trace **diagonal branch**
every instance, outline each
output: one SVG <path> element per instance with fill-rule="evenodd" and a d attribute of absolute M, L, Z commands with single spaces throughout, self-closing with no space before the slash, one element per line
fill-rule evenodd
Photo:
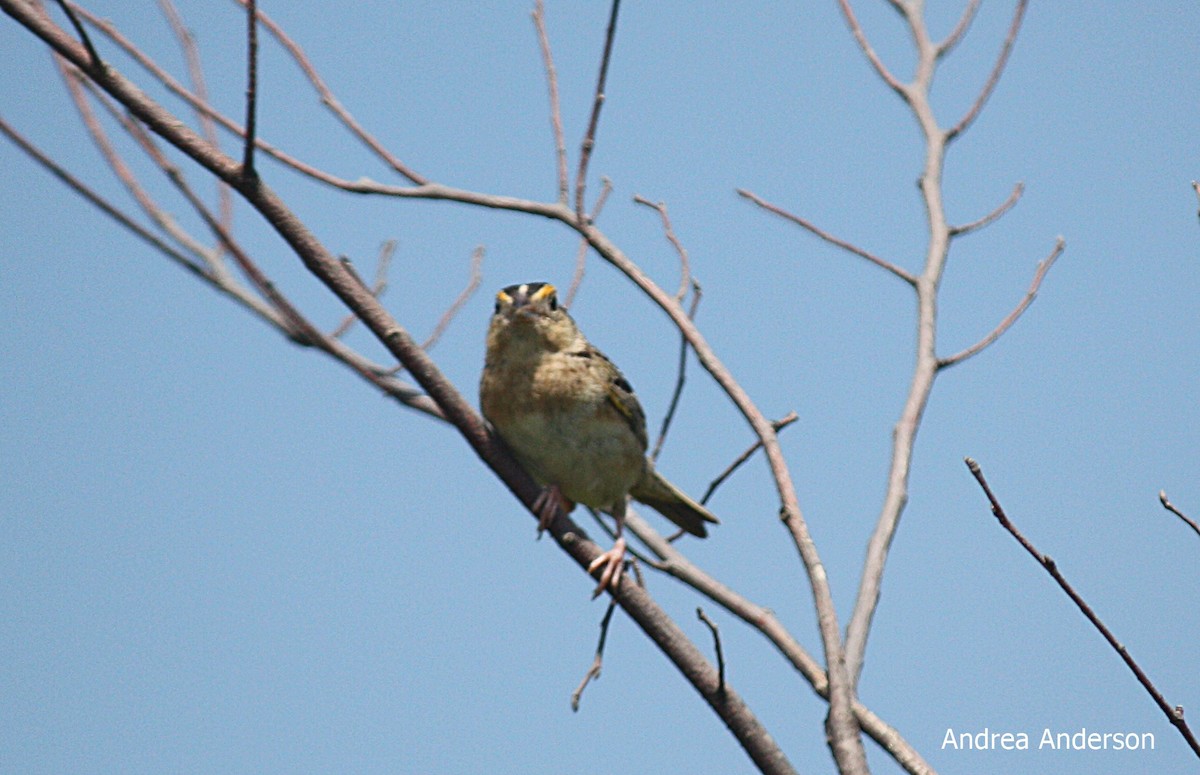
<path fill-rule="evenodd" d="M 356 280 L 276 194 L 262 181 L 242 178 L 238 162 L 217 150 L 115 71 L 107 71 L 100 85 L 151 129 L 213 174 L 232 185 L 296 253 L 306 267 L 355 313 L 395 358 L 401 362 L 472 448 L 532 513 L 541 488 L 521 467 L 408 332 L 391 317 L 366 286 Z M 775 773 L 795 772 L 781 750 L 728 682 L 720 689 L 716 671 L 686 635 L 642 589 L 626 583 L 614 594 L 619 604 L 673 663 L 728 727 L 760 771 Z M 87 52 L 57 26 L 19 0 L 0 0 L 0 8 L 77 66 L 94 75 Z M 549 528 L 557 543 L 580 565 L 586 568 L 602 551 L 561 511 Z M 607 258 L 619 258 L 622 271 L 635 273 L 645 286 L 655 289 L 655 299 L 671 313 L 679 308 L 632 265 L 619 250 L 588 224 L 577 224 L 592 245 Z M 676 324 L 688 326 L 699 341 L 693 343 L 703 364 L 717 372 L 750 412 L 751 403 L 682 314 Z M 831 656 L 831 707 L 853 713 L 843 671 L 837 666 L 836 651 Z M 787 493 L 786 514 L 803 527 L 786 468 L 780 486 Z M 780 462 L 777 442 L 763 444 L 773 462 Z M 566 223 L 576 215 L 547 206 Z M 814 575 L 814 587 L 824 583 L 824 571 L 818 567 Z M 811 538 L 801 555 L 812 558 Z M 836 618 L 832 622 L 836 648 Z M 827 637 L 829 621 L 821 627 Z M 830 599 L 827 615 L 833 616 Z"/>
<path fill-rule="evenodd" d="M 1168 499 L 1165 491 L 1160 490 L 1159 497 L 1160 501 L 1164 508 L 1177 516 L 1195 532 L 1200 536 L 1200 525 L 1194 520 L 1185 515 L 1182 511 L 1172 504 Z"/>
<path fill-rule="evenodd" d="M 871 46 L 860 25 L 848 0 L 838 0 L 841 9 L 852 34 L 861 49 L 881 79 L 906 102 L 909 100 L 908 88 L 902 83 L 890 72 Z M 893 6 L 902 14 L 906 13 L 905 9 L 893 2 Z"/>
<path fill-rule="evenodd" d="M 946 38 L 936 46 L 936 54 L 937 58 L 945 57 L 961 40 L 969 28 L 975 17 L 980 4 L 980 0 L 969 0 L 968 4 L 956 25 Z"/>
<path fill-rule="evenodd" d="M 1027 5 L 1028 0 L 1017 0 L 1012 21 L 998 57 L 984 85 L 976 99 L 965 115 L 953 127 L 946 131 L 945 138 L 947 142 L 954 139 L 964 131 L 977 117 L 996 86 L 1004 69 L 1019 32 Z"/>
<path fill-rule="evenodd" d="M 209 99 L 207 85 L 200 57 L 200 52 L 194 37 L 185 25 L 181 16 L 171 0 L 159 0 L 159 4 L 178 42 L 185 59 L 192 87 L 200 100 L 207 103 Z M 228 228 L 232 228 L 233 216 L 233 205 L 230 187 L 218 182 L 218 197 L 222 223 Z M 215 120 L 202 110 L 195 110 L 196 117 L 199 122 L 203 136 L 215 146 L 219 145 Z"/>
<path fill-rule="evenodd" d="M 975 355 L 993 343 L 1010 328 L 1032 303 L 1046 274 L 1065 248 L 1065 241 L 1059 237 L 1052 252 L 1039 263 L 1030 286 L 1022 300 L 1004 320 L 984 338 L 967 348 L 951 356 L 939 359 L 937 365 L 938 369 L 944 369 L 957 364 Z"/>
<path fill-rule="evenodd" d="M 744 198 L 748 199 L 760 207 L 800 226 L 816 236 L 844 250 L 867 260 L 912 285 L 916 285 L 917 279 L 912 273 L 855 245 L 826 232 L 805 219 L 768 202 L 755 194 L 744 189 L 736 189 L 737 193 Z"/>
<path fill-rule="evenodd" d="M 1052 558 L 1040 552 L 1013 524 L 989 486 L 978 463 L 968 456 L 965 463 L 983 491 L 991 507 L 992 513 L 1000 524 L 1048 573 L 1121 658 L 1169 721 L 1179 732 L 1196 755 L 1200 758 L 1200 745 L 1184 719 L 1181 708 L 1170 706 L 1147 675 L 1088 604 L 1063 576 Z"/>
<path fill-rule="evenodd" d="M 612 0 L 611 8 L 599 73 L 593 100 L 593 105 L 585 137 L 581 145 L 580 157 L 575 184 L 575 216 L 581 221 L 585 219 L 584 205 L 587 171 L 594 145 L 601 109 L 606 97 L 605 91 L 607 74 L 615 36 L 620 0 Z"/>
<path fill-rule="evenodd" d="M 949 227 L 950 236 L 960 236 L 986 227 L 1000 218 L 1016 205 L 1024 191 L 1024 182 L 1018 182 L 1007 199 L 989 213 L 974 221 L 958 226 Z"/>
<path fill-rule="evenodd" d="M 419 185 L 426 183 L 427 179 L 412 170 L 383 146 L 381 142 L 367 131 L 339 101 L 320 76 L 302 48 L 276 23 L 262 11 L 258 11 L 257 16 L 259 21 L 279 42 L 298 65 L 320 97 L 323 104 L 363 143 L 395 171 L 413 183 Z M 244 8 L 248 8 L 251 0 L 233 0 Z"/>

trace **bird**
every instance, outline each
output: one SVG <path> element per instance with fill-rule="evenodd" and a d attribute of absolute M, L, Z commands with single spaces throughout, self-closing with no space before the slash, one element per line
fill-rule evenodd
<path fill-rule="evenodd" d="M 532 508 L 539 518 L 538 536 L 551 524 L 559 508 L 569 513 L 578 502 L 613 515 L 616 523 L 614 545 L 592 561 L 587 572 L 601 571 L 593 599 L 607 588 L 616 590 L 620 582 L 626 545 L 622 531 L 629 497 L 652 507 L 688 533 L 702 538 L 707 535 L 706 523 L 720 523 L 712 513 L 662 476 L 646 455 L 648 443 L 645 414 L 630 383 L 607 357 L 591 344 L 558 300 L 556 287 L 546 281 L 510 285 L 498 291 L 486 338 L 486 351 L 480 386 L 481 412 L 520 463 L 543 488 Z"/>

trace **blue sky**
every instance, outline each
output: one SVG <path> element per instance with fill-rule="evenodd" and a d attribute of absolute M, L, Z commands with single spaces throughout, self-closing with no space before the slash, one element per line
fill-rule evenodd
<path fill-rule="evenodd" d="M 343 368 L 293 345 L 167 262 L 68 192 L 8 143 L 0 143 L 0 386 L 0 761 L 8 772 L 751 772 L 749 760 L 682 679 L 621 613 L 612 625 L 604 671 L 573 715 L 568 697 L 590 663 L 603 604 L 589 601 L 591 582 L 548 541 L 534 542 L 532 520 L 451 430 L 385 400 Z M 1016 303 L 1059 234 L 1068 245 L 1026 316 L 994 347 L 939 377 L 917 444 L 910 501 L 895 542 L 859 694 L 943 772 L 1180 773 L 1196 760 L 1113 653 L 1044 574 L 993 521 L 961 458 L 977 457 L 1015 522 L 1070 578 L 1174 703 L 1200 713 L 1200 540 L 1157 504 L 1159 490 L 1199 517 L 1200 341 L 1196 146 L 1200 13 L 1189 4 L 1032 3 L 1005 76 L 977 123 L 949 151 L 944 178 L 948 215 L 956 223 L 981 217 L 1023 180 L 1023 201 L 995 226 L 955 242 L 940 296 L 939 351 L 951 354 L 984 336 Z M 902 283 L 738 199 L 742 186 L 914 271 L 926 239 L 916 181 L 923 151 L 912 117 L 869 69 L 832 1 L 791 6 L 675 2 L 624 6 L 592 171 L 614 182 L 600 226 L 664 287 L 676 286 L 676 261 L 653 212 L 632 203 L 635 194 L 666 202 L 705 291 L 698 321 L 719 354 L 768 416 L 799 413 L 783 444 L 845 624 L 884 487 L 890 438 L 911 374 L 914 304 Z M 309 4 L 267 4 L 359 120 L 423 175 L 463 188 L 552 200 L 555 179 L 544 79 L 527 3 L 360 3 L 351 14 Z M 466 282 L 472 249 L 486 246 L 483 287 L 432 352 L 448 376 L 474 401 L 492 292 L 514 281 L 569 282 L 577 241 L 550 222 L 445 203 L 392 201 L 337 193 L 265 162 L 261 173 L 330 248 L 369 270 L 381 241 L 398 240 L 388 309 L 422 337 Z M 685 549 L 696 563 L 779 615 L 809 650 L 820 653 L 807 583 L 782 527 L 765 465 L 758 458 L 725 484 L 710 504 L 724 524 Z M 678 341 L 665 317 L 594 257 L 572 314 L 637 388 L 654 429 L 667 408 Z M 71 112 L 44 50 L 7 16 L 0 24 L 0 114 L 102 191 L 126 202 Z M 729 677 L 801 771 L 829 771 L 821 703 L 763 639 L 709 604 L 722 633 Z M 263 41 L 260 135 L 341 176 L 397 182 L 331 120 L 279 48 Z M 659 468 L 695 495 L 752 440 L 733 407 L 695 365 Z M 602 3 L 547 4 L 571 153 L 583 135 L 608 8 Z M 934 105 L 944 126 L 956 121 L 988 74 L 1012 8 L 990 1 L 935 81 Z M 1042 729 L 1155 733 L 1149 752 L 942 751 L 945 730 L 1042 733 Z M 201 43 L 214 104 L 241 115 L 243 23 L 232 3 L 180 8 Z M 332 329 L 344 311 L 241 204 L 238 231 L 266 271 L 313 318 Z M 181 59 L 155 6 L 89 4 L 182 76 Z M 913 61 L 904 27 L 885 2 L 855 4 L 878 52 L 905 79 Z M 693 609 L 703 602 L 671 579 L 650 575 L 651 590 L 702 648 L 710 642 Z M 936 2 L 927 11 L 936 36 L 950 29 L 960 5 Z M 150 79 L 114 54 L 116 65 L 161 98 Z M 874 772 L 899 769 L 868 742 Z M 347 340 L 375 357 L 381 350 L 357 330 Z"/>

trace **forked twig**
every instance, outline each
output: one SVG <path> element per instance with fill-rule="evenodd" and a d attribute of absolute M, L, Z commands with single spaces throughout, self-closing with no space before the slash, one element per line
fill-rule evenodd
<path fill-rule="evenodd" d="M 583 692 L 591 681 L 599 679 L 602 670 L 603 654 L 610 625 L 617 603 L 614 598 L 609 598 L 607 609 L 600 623 L 600 633 L 593 661 L 580 683 L 571 695 L 571 708 L 573 712 L 578 712 Z"/>
<path fill-rule="evenodd" d="M 1038 264 L 1035 274 L 1029 288 L 1021 301 L 998 326 L 982 339 L 969 347 L 951 356 L 938 360 L 937 368 L 942 369 L 955 365 L 978 353 L 993 343 L 1010 328 L 1034 300 L 1046 274 L 1065 248 L 1065 241 L 1059 236 L 1052 252 Z"/>
<path fill-rule="evenodd" d="M 1196 755 L 1200 758 L 1200 745 L 1184 719 L 1181 706 L 1171 707 L 1135 660 L 1062 574 L 1052 558 L 1041 553 L 1013 524 L 989 486 L 978 463 L 968 456 L 964 462 L 982 489 L 991 507 L 992 512 L 1002 527 L 1044 568 L 1095 628 L 1118 654 L 1171 723 L 1180 733 Z"/>
<path fill-rule="evenodd" d="M 805 219 L 779 207 L 744 189 L 736 189 L 737 193 L 762 208 L 798 225 L 818 237 L 844 250 L 867 260 L 882 268 L 913 286 L 917 284 L 917 279 L 912 273 L 853 244 L 832 235 Z"/>
<path fill-rule="evenodd" d="M 1200 536 L 1200 525 L 1194 520 L 1185 515 L 1182 511 L 1172 504 L 1168 499 L 1165 491 L 1160 490 L 1159 499 L 1164 508 L 1177 516 L 1195 532 Z"/>

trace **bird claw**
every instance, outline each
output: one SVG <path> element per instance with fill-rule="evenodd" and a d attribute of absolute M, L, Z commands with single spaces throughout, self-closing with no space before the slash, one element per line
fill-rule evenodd
<path fill-rule="evenodd" d="M 549 485 L 543 489 L 533 503 L 533 510 L 539 517 L 537 529 L 537 535 L 539 539 L 544 531 L 548 529 L 560 509 L 566 514 L 573 510 L 575 504 L 564 496 L 556 485 Z"/>
<path fill-rule="evenodd" d="M 607 588 L 615 592 L 621 580 L 626 544 L 623 538 L 618 537 L 612 548 L 596 557 L 587 568 L 589 575 L 602 568 L 598 585 L 592 595 L 593 600 L 597 597 Z"/>

